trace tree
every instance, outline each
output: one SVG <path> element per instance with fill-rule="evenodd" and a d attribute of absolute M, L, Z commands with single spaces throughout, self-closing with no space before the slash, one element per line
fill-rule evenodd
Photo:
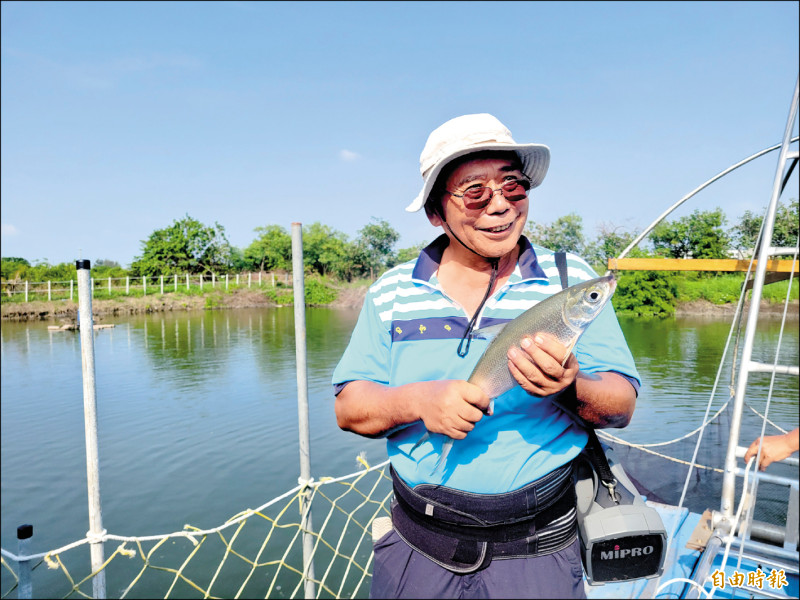
<path fill-rule="evenodd" d="M 570 252 L 582 255 L 586 249 L 586 244 L 583 232 L 582 217 L 574 213 L 557 218 L 552 224 L 542 224 L 529 221 L 524 232 L 532 242 L 552 250 Z"/>
<path fill-rule="evenodd" d="M 347 268 L 346 262 L 349 254 L 347 236 L 343 233 L 317 222 L 303 230 L 303 250 L 305 267 L 322 275 L 343 273 Z"/>
<path fill-rule="evenodd" d="M 798 238 L 798 223 L 800 219 L 797 199 L 790 199 L 787 205 L 779 204 L 776 209 L 776 215 L 773 234 L 772 245 L 789 247 L 796 246 Z M 747 255 L 754 249 L 763 221 L 763 214 L 767 210 L 763 210 L 761 215 L 746 210 L 740 219 L 740 222 L 731 229 L 734 247 Z"/>
<path fill-rule="evenodd" d="M 370 277 L 374 278 L 374 270 L 380 270 L 386 267 L 388 262 L 393 259 L 393 248 L 399 237 L 399 233 L 385 220 L 372 217 L 371 222 L 358 231 L 359 236 L 355 243 L 362 249 L 362 254 L 365 260 L 365 266 L 369 269 Z"/>
<path fill-rule="evenodd" d="M 254 231 L 260 235 L 244 250 L 243 262 L 248 268 L 263 271 L 269 271 L 278 269 L 291 270 L 291 237 L 284 227 L 276 225 L 269 225 L 264 227 L 256 227 Z"/>
<path fill-rule="evenodd" d="M 142 241 L 142 255 L 135 258 L 130 270 L 132 275 L 169 275 L 177 273 L 215 273 L 228 270 L 230 266 L 230 245 L 225 235 L 224 227 L 215 222 L 214 226 L 207 226 L 187 214 L 183 219 L 174 221 L 171 226 L 154 231 L 146 241 Z"/>
<path fill-rule="evenodd" d="M 672 221 L 663 222 L 656 226 L 649 237 L 657 254 L 674 258 L 693 258 L 706 259 L 727 257 L 730 246 L 730 238 L 723 228 L 726 222 L 725 216 L 721 208 L 711 211 L 703 211 L 695 210 L 691 216 Z"/>
<path fill-rule="evenodd" d="M 3 280 L 16 279 L 21 279 L 21 273 L 31 266 L 28 260 L 18 257 L 3 257 L 0 263 L 0 272 L 1 270 Z"/>
<path fill-rule="evenodd" d="M 595 265 L 602 264 L 605 269 L 609 258 L 617 258 L 622 252 L 635 238 L 635 234 L 625 231 L 623 227 L 614 225 L 609 223 L 602 223 L 597 227 L 598 235 L 596 240 L 586 244 L 585 249 L 584 257 L 590 264 Z"/>

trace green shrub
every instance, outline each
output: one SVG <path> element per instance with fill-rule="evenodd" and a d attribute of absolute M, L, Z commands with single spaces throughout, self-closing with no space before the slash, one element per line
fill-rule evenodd
<path fill-rule="evenodd" d="M 653 271 L 627 271 L 618 276 L 617 289 L 611 300 L 616 312 L 623 314 L 649 316 L 670 316 L 674 314 L 676 301 L 676 276 L 668 273 Z"/>

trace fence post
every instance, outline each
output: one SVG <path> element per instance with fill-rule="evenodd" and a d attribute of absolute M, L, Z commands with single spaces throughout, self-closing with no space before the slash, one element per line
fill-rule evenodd
<path fill-rule="evenodd" d="M 128 276 L 126 276 L 126 296 L 129 295 L 129 283 L 130 277 Z"/>
<path fill-rule="evenodd" d="M 251 286 L 252 277 L 252 273 L 250 272 L 248 272 L 248 288 L 252 287 Z M 26 302 L 27 300 L 27 290 L 26 292 Z M 26 283 L 26 291 L 27 289 L 27 281 Z"/>
<path fill-rule="evenodd" d="M 146 276 L 143 276 L 143 296 L 146 296 Z"/>
<path fill-rule="evenodd" d="M 32 592 L 32 585 L 30 560 L 24 560 L 20 559 L 18 565 L 19 574 L 18 599 L 30 599 L 33 597 Z M 30 539 L 33 534 L 33 527 L 29 524 L 24 524 L 17 527 L 18 549 L 18 555 L 21 557 L 29 555 L 30 549 Z"/>
<path fill-rule="evenodd" d="M 229 276 L 226 272 L 225 279 L 225 287 L 226 291 L 228 290 L 229 278 Z"/>
<path fill-rule="evenodd" d="M 216 273 L 212 272 L 212 288 L 215 288 L 215 274 Z"/>
<path fill-rule="evenodd" d="M 258 276 L 258 284 L 259 288 L 261 287 L 262 283 L 262 272 L 260 269 Z"/>
<path fill-rule="evenodd" d="M 307 364 L 306 357 L 306 336 L 302 234 L 302 223 L 292 223 L 292 250 L 296 355 L 297 369 L 299 441 L 300 455 L 300 484 L 306 486 L 300 498 L 301 508 L 301 528 L 303 532 L 303 574 L 305 582 L 305 598 L 315 598 L 313 551 L 314 541 L 310 498 L 309 500 L 311 478 Z"/>
<path fill-rule="evenodd" d="M 71 279 L 70 282 L 70 301 L 74 300 L 73 299 L 74 280 Z"/>
<path fill-rule="evenodd" d="M 275 288 L 275 274 L 273 271 L 271 274 L 271 287 Z"/>
<path fill-rule="evenodd" d="M 108 291 L 109 295 L 111 295 L 112 287 L 111 281 L 111 277 L 109 277 L 108 280 Z"/>
<path fill-rule="evenodd" d="M 177 273 L 175 274 L 174 275 L 174 289 L 176 293 L 178 289 L 178 277 Z"/>
<path fill-rule="evenodd" d="M 200 277 L 200 289 L 202 292 L 203 286 L 203 275 L 201 272 Z"/>
<path fill-rule="evenodd" d="M 190 277 L 188 272 L 187 271 L 186 278 L 186 286 L 187 292 L 190 288 Z"/>
<path fill-rule="evenodd" d="M 238 287 L 239 283 L 239 273 L 237 273 L 236 276 L 236 280 L 235 282 Z"/>
<path fill-rule="evenodd" d="M 51 282 L 52 281 L 48 280 L 48 301 L 51 301 Z"/>
<path fill-rule="evenodd" d="M 164 293 L 164 278 L 162 274 L 160 277 L 160 292 L 162 296 Z"/>
<path fill-rule="evenodd" d="M 95 375 L 95 362 L 92 307 L 91 295 L 87 287 L 91 285 L 89 260 L 77 260 L 76 264 L 78 280 L 80 336 L 81 344 L 86 447 L 88 501 L 90 528 L 86 535 L 90 541 L 90 550 L 92 571 L 99 571 L 93 580 L 93 594 L 95 598 L 106 598 L 105 571 L 100 570 L 104 562 L 104 544 L 102 536 L 106 533 L 102 525 L 102 512 L 100 498 L 99 475 L 99 460 L 97 426 Z"/>

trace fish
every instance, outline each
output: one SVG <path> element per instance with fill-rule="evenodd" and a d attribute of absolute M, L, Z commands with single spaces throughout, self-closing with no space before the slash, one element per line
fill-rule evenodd
<path fill-rule="evenodd" d="M 564 366 L 580 337 L 607 304 L 616 289 L 616 281 L 612 273 L 567 288 L 540 302 L 507 323 L 478 329 L 473 332 L 473 337 L 492 340 L 473 370 L 467 381 L 480 387 L 492 400 L 487 414 L 491 414 L 495 398 L 518 385 L 509 370 L 507 353 L 512 346 L 518 347 L 523 337 L 541 333 L 549 334 L 566 347 L 566 352 L 561 364 Z M 455 440 L 448 437 L 443 444 L 441 453 L 431 474 L 437 472 L 444 464 Z M 414 446 L 412 452 L 431 437 L 427 431 Z"/>

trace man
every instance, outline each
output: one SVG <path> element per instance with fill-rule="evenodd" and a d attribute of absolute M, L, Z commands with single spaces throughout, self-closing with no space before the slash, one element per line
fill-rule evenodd
<path fill-rule="evenodd" d="M 632 416 L 639 384 L 638 373 L 609 303 L 564 362 L 566 347 L 547 335 L 526 336 L 508 355 L 508 366 L 519 386 L 493 400 L 467 379 L 489 342 L 473 335 L 475 328 L 506 322 L 562 288 L 552 251 L 532 246 L 522 234 L 529 210 L 529 190 L 541 184 L 549 165 L 549 148 L 538 144 L 516 144 L 507 129 L 492 115 L 480 114 L 454 118 L 432 132 L 420 157 L 424 188 L 407 210 L 424 209 L 431 223 L 445 232 L 414 260 L 388 271 L 370 288 L 348 347 L 333 375 L 338 426 L 369 437 L 385 436 L 394 479 L 393 528 L 375 544 L 372 597 L 585 597 L 575 517 L 575 497 L 570 464 L 587 442 L 586 430 L 553 402 L 557 401 L 594 427 L 624 427 Z M 598 276 L 576 255 L 566 256 L 570 286 Z M 434 469 L 447 437 L 456 440 L 442 470 Z M 436 435 L 417 445 L 426 432 Z"/>

